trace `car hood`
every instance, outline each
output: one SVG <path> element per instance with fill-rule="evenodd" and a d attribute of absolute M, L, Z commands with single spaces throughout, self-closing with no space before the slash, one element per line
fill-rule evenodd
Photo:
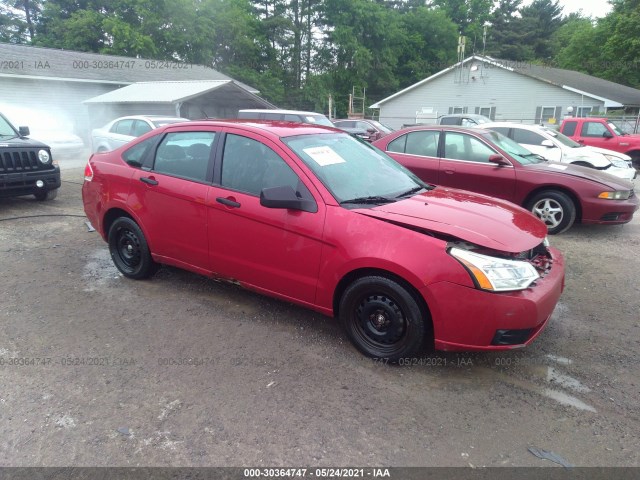
<path fill-rule="evenodd" d="M 409 227 L 419 228 L 455 237 L 484 247 L 511 253 L 517 253 L 531 249 L 540 244 L 547 234 L 547 227 L 532 214 L 509 202 L 466 191 L 441 187 L 437 188 L 401 201 L 368 209 L 356 209 L 355 212 Z"/>
<path fill-rule="evenodd" d="M 631 157 L 623 153 L 607 149 L 591 146 L 586 146 L 582 148 L 584 148 L 596 153 L 604 155 L 612 155 L 616 157 L 625 159 L 626 160 L 631 160 Z"/>
<path fill-rule="evenodd" d="M 48 148 L 47 145 L 37 140 L 25 137 L 17 137 L 10 139 L 0 138 L 0 148 L 4 147 L 15 148 Z"/>
<path fill-rule="evenodd" d="M 546 173 L 550 173 L 558 175 L 568 175 L 599 183 L 615 190 L 632 190 L 633 184 L 628 181 L 607 173 L 603 171 L 583 166 L 554 162 L 544 162 L 544 163 L 524 165 L 527 171 L 537 171 Z"/>

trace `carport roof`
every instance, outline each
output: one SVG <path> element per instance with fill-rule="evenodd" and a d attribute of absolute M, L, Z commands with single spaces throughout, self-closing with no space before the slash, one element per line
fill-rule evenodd
<path fill-rule="evenodd" d="M 224 90 L 225 97 L 237 96 L 239 100 L 245 100 L 248 96 L 269 108 L 275 108 L 270 103 L 245 88 L 233 80 L 208 80 L 204 81 L 172 81 L 150 82 L 139 82 L 86 100 L 82 103 L 89 104 L 156 103 L 171 104 L 182 102 L 215 90 Z"/>
<path fill-rule="evenodd" d="M 232 78 L 210 67 L 183 62 L 146 59 L 40 47 L 4 43 L 0 42 L 0 59 L 4 60 L 0 76 L 17 77 L 41 80 L 111 84 L 123 85 L 148 81 L 226 80 L 232 80 Z M 255 88 L 241 84 L 247 90 L 253 93 L 259 93 Z"/>

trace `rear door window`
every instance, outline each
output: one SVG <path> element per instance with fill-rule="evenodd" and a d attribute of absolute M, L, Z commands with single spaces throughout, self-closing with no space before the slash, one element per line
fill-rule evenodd
<path fill-rule="evenodd" d="M 523 144 L 533 145 L 540 146 L 545 139 L 542 135 L 535 132 L 519 128 L 513 128 L 513 140 L 518 143 Z"/>
<path fill-rule="evenodd" d="M 116 122 L 112 127 L 111 132 L 124 135 L 131 135 L 131 132 L 134 121 L 133 119 L 127 119 Z"/>
<path fill-rule="evenodd" d="M 157 148 L 153 170 L 159 173 L 205 182 L 207 179 L 208 167 L 216 134 L 215 132 L 173 132 L 168 133 Z"/>

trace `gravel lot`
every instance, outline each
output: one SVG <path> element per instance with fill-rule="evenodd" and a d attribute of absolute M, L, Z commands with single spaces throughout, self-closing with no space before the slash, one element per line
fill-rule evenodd
<path fill-rule="evenodd" d="M 527 451 L 531 447 L 552 451 L 576 466 L 639 466 L 640 452 L 640 218 L 625 226 L 606 227 L 578 226 L 551 240 L 567 256 L 567 287 L 547 329 L 530 348 L 501 354 L 438 354 L 416 360 L 414 365 L 388 366 L 363 358 L 346 339 L 338 324 L 332 319 L 187 272 L 165 267 L 150 281 L 135 282 L 121 277 L 111 262 L 105 242 L 85 225 L 80 192 L 82 169 L 65 169 L 59 198 L 45 204 L 26 198 L 0 200 L 0 417 L 3 433 L 0 439 L 0 466 L 558 466 Z M 11 217 L 53 215 L 2 221 Z"/>

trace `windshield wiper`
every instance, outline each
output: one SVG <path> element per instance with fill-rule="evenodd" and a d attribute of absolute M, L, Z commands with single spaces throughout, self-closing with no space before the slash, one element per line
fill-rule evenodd
<path fill-rule="evenodd" d="M 426 187 L 421 186 L 417 186 L 396 196 L 395 198 L 401 198 L 407 196 L 409 196 L 415 194 L 424 189 L 426 189 Z"/>
<path fill-rule="evenodd" d="M 342 201 L 341 200 L 340 205 L 349 204 L 383 204 L 395 202 L 395 199 L 382 196 L 368 196 L 364 197 L 359 197 Z"/>

